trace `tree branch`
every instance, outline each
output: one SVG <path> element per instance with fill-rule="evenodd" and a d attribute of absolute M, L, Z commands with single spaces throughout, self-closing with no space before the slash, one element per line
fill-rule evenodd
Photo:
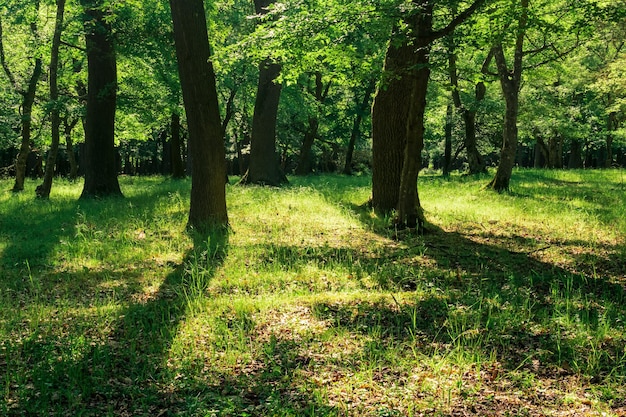
<path fill-rule="evenodd" d="M 439 30 L 432 33 L 431 39 L 434 40 L 448 35 L 454 31 L 456 27 L 463 23 L 466 20 L 479 8 L 487 1 L 485 0 L 476 0 L 466 9 L 462 12 L 455 18 L 445 27 Z"/>

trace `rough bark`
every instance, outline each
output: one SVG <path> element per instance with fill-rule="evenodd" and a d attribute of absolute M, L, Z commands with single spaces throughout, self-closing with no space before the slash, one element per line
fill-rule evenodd
<path fill-rule="evenodd" d="M 65 6 L 65 0 L 57 0 L 57 8 L 53 38 L 51 50 L 51 57 L 49 71 L 49 83 L 50 101 L 52 102 L 51 119 L 51 144 L 46 163 L 43 183 L 37 187 L 36 192 L 37 197 L 46 199 L 49 198 L 55 171 L 56 162 L 60 141 L 61 114 L 58 101 L 59 97 L 58 82 L 58 73 L 59 51 L 63 26 Z"/>
<path fill-rule="evenodd" d="M 86 107 L 85 126 L 84 166 L 85 180 L 81 198 L 96 198 L 108 196 L 122 196 L 118 180 L 117 156 L 114 141 L 114 131 L 117 93 L 117 78 L 116 57 L 112 30 L 108 17 L 102 9 L 102 2 L 98 0 L 81 0 L 85 17 L 84 21 L 88 67 L 87 103 Z"/>
<path fill-rule="evenodd" d="M 363 117 L 368 107 L 376 85 L 375 81 L 371 80 L 367 86 L 361 101 L 357 102 L 356 113 L 351 132 L 349 143 L 347 148 L 345 162 L 343 172 L 344 175 L 352 175 L 352 167 L 354 151 L 358 140 L 361 134 L 360 129 Z"/>
<path fill-rule="evenodd" d="M 412 71 L 416 74 L 412 78 L 408 115 L 405 132 L 405 146 L 396 216 L 395 221 L 396 225 L 401 227 L 416 228 L 419 232 L 423 231 L 425 220 L 418 193 L 417 183 L 419 172 L 421 168 L 421 154 L 424 144 L 426 97 L 430 73 L 429 60 L 433 22 L 433 2 L 426 1 L 421 4 L 420 11 L 415 13 L 408 21 L 414 37 L 412 44 L 416 64 Z"/>
<path fill-rule="evenodd" d="M 226 227 L 228 223 L 225 190 L 225 178 L 226 166 L 224 140 L 221 125 L 214 71 L 210 59 L 210 51 L 203 0 L 170 0 L 174 30 L 175 45 L 184 104 L 187 116 L 189 134 L 188 145 L 193 158 L 192 169 L 192 183 L 188 227 L 204 234 L 212 229 Z"/>
<path fill-rule="evenodd" d="M 607 121 L 606 149 L 607 148 L 606 158 L 604 162 L 604 168 L 612 168 L 614 156 L 613 153 L 614 131 L 619 128 L 619 124 L 616 112 L 611 112 L 608 116 Z"/>
<path fill-rule="evenodd" d="M 182 157 L 180 128 L 180 116 L 174 111 L 171 116 L 170 126 L 171 132 L 171 157 L 172 177 L 178 179 L 185 178 L 185 172 Z"/>
<path fill-rule="evenodd" d="M 288 182 L 286 177 L 281 168 L 279 159 L 276 149 L 276 125 L 282 85 L 276 81 L 281 71 L 281 65 L 268 58 L 259 64 L 259 78 L 252 123 L 251 145 L 248 170 L 240 182 L 246 184 L 256 184 L 278 186 Z M 254 0 L 256 13 L 263 14 L 267 13 L 267 8 L 275 0 Z"/>
<path fill-rule="evenodd" d="M 413 77 L 409 69 L 415 67 L 416 56 L 413 47 L 405 41 L 401 44 L 403 37 L 399 30 L 393 35 L 387 49 L 383 71 L 384 75 L 375 97 L 372 110 L 372 205 L 375 210 L 382 212 L 389 212 L 397 208 L 404 157 L 404 152 L 412 82 Z"/>

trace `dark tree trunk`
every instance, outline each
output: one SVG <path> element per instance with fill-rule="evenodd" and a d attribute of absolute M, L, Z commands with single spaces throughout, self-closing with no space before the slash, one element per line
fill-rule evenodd
<path fill-rule="evenodd" d="M 475 87 L 475 102 L 470 106 L 463 105 L 459 90 L 456 49 L 455 48 L 454 39 L 451 35 L 448 39 L 449 59 L 449 76 L 452 87 L 452 96 L 455 108 L 462 114 L 465 127 L 465 146 L 468 160 L 469 174 L 473 175 L 487 172 L 486 166 L 483 158 L 478 149 L 476 133 L 476 120 L 477 108 L 480 102 L 484 99 L 486 92 L 484 82 L 478 82 Z M 481 70 L 483 74 L 487 72 L 488 68 L 493 56 L 492 52 L 490 52 L 483 63 Z"/>
<path fill-rule="evenodd" d="M 74 181 L 78 175 L 78 165 L 75 154 L 74 149 L 72 137 L 72 132 L 79 120 L 78 118 L 74 119 L 72 122 L 68 122 L 67 116 L 63 120 L 64 130 L 64 134 L 66 142 L 66 151 L 70 165 L 70 171 L 69 178 Z"/>
<path fill-rule="evenodd" d="M 568 169 L 579 169 L 583 168 L 582 149 L 582 143 L 578 140 L 572 140 L 570 147 L 570 153 L 568 163 Z"/>
<path fill-rule="evenodd" d="M 611 112 L 608 116 L 607 123 L 607 127 L 606 146 L 607 150 L 606 157 L 604 164 L 604 168 L 611 168 L 613 164 L 613 149 L 614 133 L 619 127 L 619 125 L 617 117 L 617 113 Z"/>
<path fill-rule="evenodd" d="M 397 210 L 395 221 L 396 225 L 403 227 L 414 228 L 421 232 L 424 226 L 425 220 L 418 193 L 417 183 L 419 172 L 421 168 L 421 154 L 424 144 L 426 97 L 430 74 L 429 59 L 431 43 L 430 37 L 433 29 L 433 2 L 427 1 L 421 4 L 420 10 L 413 15 L 408 22 L 414 36 L 412 44 L 416 64 L 412 71 L 416 74 L 412 79 L 409 108 L 405 133 L 405 145 Z"/>
<path fill-rule="evenodd" d="M 452 141 L 453 119 L 453 107 L 452 103 L 448 103 L 447 107 L 445 125 L 445 135 L 444 152 L 443 175 L 445 178 L 450 176 L 452 160 Z"/>
<path fill-rule="evenodd" d="M 37 188 L 36 193 L 37 197 L 47 199 L 50 195 L 60 140 L 60 131 L 61 121 L 60 110 L 58 100 L 59 96 L 58 85 L 58 71 L 59 51 L 63 26 L 65 4 L 65 0 L 57 0 L 57 11 L 51 53 L 49 81 L 50 93 L 50 101 L 52 102 L 51 119 L 51 144 L 46 164 L 43 183 Z"/>
<path fill-rule="evenodd" d="M 361 102 L 357 102 L 355 119 L 352 127 L 350 139 L 346 153 L 346 157 L 343 172 L 346 175 L 352 175 L 352 167 L 354 151 L 356 146 L 356 143 L 361 134 L 360 129 L 363 117 L 368 107 L 376 85 L 375 81 L 371 79 L 366 89 Z"/>
<path fill-rule="evenodd" d="M 500 162 L 495 177 L 487 186 L 498 192 L 508 191 L 510 187 L 510 181 L 515 161 L 518 139 L 518 130 L 517 123 L 519 108 L 519 93 L 521 85 L 522 67 L 524 52 L 523 48 L 528 20 L 528 8 L 529 0 L 521 0 L 521 12 L 518 23 L 513 65 L 510 70 L 507 64 L 502 44 L 498 44 L 492 49 L 498 70 L 498 74 L 505 101 L 505 110 L 503 136 L 503 144 L 500 156 Z"/>
<path fill-rule="evenodd" d="M 510 187 L 510 181 L 515 161 L 518 139 L 518 131 L 517 122 L 519 105 L 518 100 L 518 90 L 503 86 L 505 101 L 505 111 L 503 135 L 503 144 L 500 155 L 500 160 L 496 174 L 488 186 L 499 192 L 508 191 Z M 509 84 L 505 82 L 501 84 Z"/>
<path fill-rule="evenodd" d="M 85 15 L 84 24 L 87 50 L 88 70 L 87 103 L 85 123 L 84 169 L 85 181 L 81 198 L 90 198 L 108 196 L 122 196 L 118 180 L 117 158 L 114 140 L 114 133 L 116 105 L 117 75 L 115 50 L 112 30 L 107 16 L 103 13 L 101 0 L 81 0 Z"/>
<path fill-rule="evenodd" d="M 317 111 L 314 112 L 316 113 L 308 118 L 308 125 L 299 154 L 299 161 L 295 173 L 301 176 L 311 174 L 313 165 L 312 156 L 312 150 L 315 139 L 316 139 L 319 127 L 319 120 L 317 115 Z M 324 87 L 321 72 L 317 71 L 315 74 L 315 85 L 313 93 L 315 100 L 320 106 L 323 105 L 327 97 L 331 84 L 330 80 Z"/>
<path fill-rule="evenodd" d="M 170 0 L 178 65 L 189 131 L 189 142 L 190 155 L 193 155 L 191 196 L 188 227 L 206 234 L 210 229 L 228 226 L 225 190 L 226 183 L 225 179 L 226 167 L 224 138 L 222 133 L 214 71 L 210 58 L 210 51 L 203 0 Z"/>
<path fill-rule="evenodd" d="M 23 191 L 26 172 L 27 159 L 31 149 L 31 136 L 32 110 L 35 99 L 37 85 L 42 73 L 42 60 L 38 57 L 35 61 L 35 65 L 28 85 L 28 89 L 23 93 L 22 108 L 21 133 L 21 144 L 19 153 L 16 162 L 16 176 L 13 188 L 13 192 L 18 192 Z"/>
<path fill-rule="evenodd" d="M 387 49 L 383 71 L 384 75 L 375 97 L 372 109 L 372 205 L 375 210 L 382 212 L 390 212 L 397 208 L 398 203 L 407 128 L 408 116 L 411 96 L 406 91 L 412 91 L 413 79 L 409 69 L 414 68 L 416 63 L 416 56 L 414 52 L 414 47 L 406 42 L 399 44 L 405 38 L 401 30 L 397 28 L 397 33 L 393 34 Z"/>
<path fill-rule="evenodd" d="M 281 70 L 281 65 L 268 58 L 259 65 L 259 79 L 252 124 L 251 147 L 248 172 L 241 179 L 242 183 L 278 186 L 288 182 L 286 177 L 281 168 L 279 158 L 276 149 L 276 124 L 282 85 L 276 82 Z M 254 0 L 256 14 L 267 14 L 267 8 L 275 0 Z"/>
<path fill-rule="evenodd" d="M 178 179 L 185 178 L 185 172 L 182 159 L 181 139 L 180 130 L 180 116 L 174 111 L 171 116 L 170 129 L 171 127 L 171 155 L 172 177 Z"/>
<path fill-rule="evenodd" d="M 282 85 L 275 82 L 281 70 L 281 65 L 267 60 L 260 65 L 259 72 L 259 81 L 253 117 L 250 157 L 248 170 L 242 179 L 241 183 L 247 183 L 277 186 L 286 183 L 287 179 L 281 168 L 276 150 L 276 127 L 278 108 Z"/>

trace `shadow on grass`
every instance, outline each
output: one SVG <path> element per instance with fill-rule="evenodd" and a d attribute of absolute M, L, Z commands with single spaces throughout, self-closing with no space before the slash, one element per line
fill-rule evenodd
<path fill-rule="evenodd" d="M 130 305 L 118 312 L 117 319 L 109 324 L 106 339 L 90 338 L 88 334 L 80 334 L 80 328 L 67 328 L 67 332 L 56 338 L 31 336 L 22 341 L 21 346 L 16 347 L 26 367 L 30 368 L 22 377 L 25 381 L 13 381 L 19 394 L 8 408 L 7 415 L 37 414 L 46 409 L 52 414 L 81 415 L 164 415 L 172 405 L 166 401 L 167 393 L 160 384 L 175 377 L 168 374 L 167 361 L 168 351 L 181 323 L 185 319 L 188 306 L 201 296 L 216 270 L 222 263 L 228 253 L 228 232 L 220 229 L 207 236 L 194 236 L 194 247 L 185 257 L 183 264 L 179 265 L 168 275 L 152 298 Z"/>

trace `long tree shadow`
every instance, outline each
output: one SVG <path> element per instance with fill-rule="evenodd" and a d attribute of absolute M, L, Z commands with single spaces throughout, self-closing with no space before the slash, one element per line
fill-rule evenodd
<path fill-rule="evenodd" d="M 180 325 L 185 319 L 188 307 L 199 297 L 203 297 L 205 288 L 228 254 L 228 230 L 217 230 L 206 236 L 194 235 L 194 247 L 185 257 L 183 263 L 177 266 L 164 280 L 157 291 L 150 299 L 138 301 L 119 311 L 116 319 L 108 325 L 106 338 L 88 336 L 96 329 L 90 329 L 88 323 L 83 323 L 80 328 L 67 327 L 65 334 L 53 338 L 29 337 L 23 340 L 18 350 L 23 360 L 30 368 L 25 381 L 26 389 L 20 391 L 21 395 L 9 409 L 9 415 L 21 415 L 47 409 L 54 413 L 78 415 L 155 415 L 168 407 L 167 400 L 158 382 L 168 379 L 167 354 Z"/>

